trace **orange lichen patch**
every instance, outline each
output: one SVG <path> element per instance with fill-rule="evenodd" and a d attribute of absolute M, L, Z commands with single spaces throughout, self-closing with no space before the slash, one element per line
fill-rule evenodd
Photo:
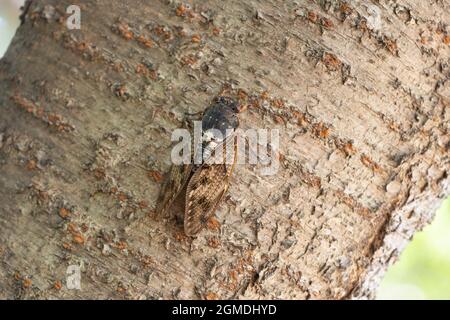
<path fill-rule="evenodd" d="M 176 13 L 177 16 L 181 17 L 185 16 L 188 10 L 185 5 L 181 4 L 176 8 L 175 14 Z"/>
<path fill-rule="evenodd" d="M 299 176 L 300 176 L 301 181 L 312 187 L 319 188 L 320 190 L 321 186 L 321 178 L 309 172 L 305 169 L 304 168 L 300 168 Z"/>
<path fill-rule="evenodd" d="M 227 273 L 228 277 L 224 280 L 226 281 L 219 280 L 218 283 L 221 287 L 227 290 L 235 291 L 238 286 L 240 277 L 241 279 L 247 277 L 254 272 L 253 260 L 253 256 L 252 252 L 248 250 L 244 252 L 242 257 L 238 259 L 238 261 L 231 266 Z"/>
<path fill-rule="evenodd" d="M 153 178 L 155 182 L 160 183 L 163 179 L 163 177 L 161 173 L 155 170 L 149 170 L 148 174 L 149 176 L 149 177 Z"/>
<path fill-rule="evenodd" d="M 278 154 L 278 158 L 281 163 L 285 163 L 284 162 L 286 159 L 285 155 L 280 152 Z"/>
<path fill-rule="evenodd" d="M 369 168 L 374 172 L 376 173 L 380 173 L 383 171 L 381 167 L 367 156 L 366 155 L 362 155 L 360 159 L 364 166 L 368 167 Z"/>
<path fill-rule="evenodd" d="M 188 239 L 188 238 L 184 232 L 176 232 L 174 235 L 175 240 L 179 242 L 182 242 Z"/>
<path fill-rule="evenodd" d="M 153 47 L 154 44 L 152 40 L 143 36 L 144 35 L 140 35 L 140 36 L 136 38 L 136 41 L 140 43 L 146 47 L 149 48 Z"/>
<path fill-rule="evenodd" d="M 320 23 L 324 28 L 328 29 L 332 29 L 334 26 L 333 22 L 330 19 L 322 17 L 320 21 Z"/>
<path fill-rule="evenodd" d="M 136 69 L 135 70 L 137 74 L 141 74 L 154 80 L 157 78 L 157 74 L 155 70 L 150 69 L 146 66 L 144 64 L 140 64 L 140 63 L 136 65 Z"/>
<path fill-rule="evenodd" d="M 78 227 L 73 223 L 69 223 L 67 226 L 67 231 L 72 234 L 72 242 L 79 244 L 84 244 L 85 240 L 83 235 L 80 232 Z"/>
<path fill-rule="evenodd" d="M 248 98 L 248 94 L 242 89 L 239 89 L 237 95 L 239 100 L 246 100 Z"/>
<path fill-rule="evenodd" d="M 319 123 L 314 125 L 313 127 L 313 131 L 316 136 L 323 139 L 327 138 L 329 135 L 330 129 L 323 124 L 322 122 Z"/>
<path fill-rule="evenodd" d="M 75 243 L 80 244 L 80 245 L 84 244 L 85 240 L 83 236 L 80 234 L 76 234 L 78 235 L 73 235 L 72 241 Z"/>
<path fill-rule="evenodd" d="M 298 111 L 294 110 L 293 109 L 292 113 L 297 121 L 297 124 L 301 126 L 305 125 L 309 122 L 306 119 L 306 115 Z"/>
<path fill-rule="evenodd" d="M 128 96 L 128 90 L 126 86 L 125 85 L 121 85 L 116 88 L 115 89 L 115 94 L 119 97 L 124 97 Z"/>
<path fill-rule="evenodd" d="M 307 14 L 307 19 L 312 22 L 315 23 L 316 23 L 318 19 L 318 15 L 314 12 L 310 11 Z"/>
<path fill-rule="evenodd" d="M 397 42 L 393 39 L 386 36 L 383 36 L 380 41 L 387 50 L 393 55 L 398 56 L 398 49 Z"/>
<path fill-rule="evenodd" d="M 269 95 L 267 91 L 265 91 L 261 93 L 260 98 L 260 99 L 264 100 L 268 100 L 269 99 Z"/>
<path fill-rule="evenodd" d="M 345 2 L 340 5 L 339 10 L 342 14 L 346 14 L 347 15 L 351 14 L 353 10 L 349 5 L 349 4 Z"/>
<path fill-rule="evenodd" d="M 216 293 L 212 292 L 208 292 L 205 297 L 206 300 L 218 300 L 218 295 Z"/>
<path fill-rule="evenodd" d="M 20 281 L 22 278 L 21 274 L 19 272 L 15 272 L 14 277 L 14 278 L 16 281 Z"/>
<path fill-rule="evenodd" d="M 66 243 L 66 242 L 62 244 L 62 247 L 67 250 L 70 251 L 72 250 L 72 245 L 68 243 Z"/>
<path fill-rule="evenodd" d="M 165 31 L 163 35 L 164 40 L 167 41 L 172 40 L 174 37 L 173 33 L 170 31 Z"/>
<path fill-rule="evenodd" d="M 221 29 L 217 27 L 214 27 L 212 31 L 213 35 L 218 36 L 220 35 L 221 31 Z"/>
<path fill-rule="evenodd" d="M 119 63 L 113 63 L 112 65 L 114 70 L 118 72 L 122 72 L 124 71 L 124 67 L 122 63 L 118 62 Z"/>
<path fill-rule="evenodd" d="M 213 248 L 218 248 L 220 245 L 221 244 L 219 239 L 216 237 L 210 237 L 208 240 L 208 245 Z"/>
<path fill-rule="evenodd" d="M 76 49 L 79 51 L 83 51 L 87 49 L 88 48 L 88 44 L 85 42 L 81 42 L 76 45 Z"/>
<path fill-rule="evenodd" d="M 93 173 L 94 177 L 98 180 L 100 180 L 104 178 L 105 178 L 106 174 L 104 170 L 99 168 L 98 168 L 93 171 Z"/>
<path fill-rule="evenodd" d="M 27 170 L 31 171 L 37 168 L 37 161 L 33 159 L 30 159 L 27 164 L 26 167 Z"/>
<path fill-rule="evenodd" d="M 323 56 L 322 61 L 327 68 L 328 70 L 335 71 L 339 69 L 342 65 L 342 62 L 338 59 L 336 55 L 332 54 L 333 53 L 326 52 Z"/>
<path fill-rule="evenodd" d="M 59 290 L 62 288 L 62 282 L 60 280 L 56 280 L 58 281 L 55 281 L 54 286 L 53 284 L 54 289 Z"/>
<path fill-rule="evenodd" d="M 122 37 L 127 40 L 133 39 L 134 35 L 132 31 L 129 30 L 129 25 L 125 23 L 121 23 L 123 24 L 119 24 L 119 27 L 118 25 L 117 29 Z"/>
<path fill-rule="evenodd" d="M 164 27 L 162 26 L 157 26 L 153 28 L 153 31 L 155 35 L 159 36 L 163 35 L 165 31 L 164 32 Z"/>
<path fill-rule="evenodd" d="M 49 200 L 50 196 L 48 192 L 44 190 L 41 190 L 38 186 L 34 186 L 32 187 L 39 201 L 46 202 Z"/>
<path fill-rule="evenodd" d="M 181 17 L 185 17 L 192 18 L 194 17 L 194 13 L 192 9 L 190 9 L 187 5 L 183 4 L 181 4 L 176 8 L 175 12 L 176 16 Z"/>
<path fill-rule="evenodd" d="M 320 188 L 321 186 L 321 180 L 320 178 L 315 176 L 311 174 L 306 174 L 302 179 L 304 182 L 313 187 Z"/>
<path fill-rule="evenodd" d="M 65 219 L 65 218 L 69 217 L 69 216 L 71 212 L 67 209 L 63 207 L 59 209 L 59 213 L 60 217 Z"/>
<path fill-rule="evenodd" d="M 195 64 L 198 60 L 196 56 L 192 54 L 190 54 L 181 58 L 181 63 L 184 65 L 191 65 Z"/>
<path fill-rule="evenodd" d="M 104 60 L 104 59 L 101 54 L 101 53 L 96 45 L 88 42 L 83 42 L 85 41 L 79 42 L 72 39 L 73 38 L 66 37 L 65 40 L 64 47 L 69 49 L 76 53 L 77 53 L 81 54 L 83 58 L 89 58 L 90 60 L 94 60 L 98 59 L 100 60 Z"/>
<path fill-rule="evenodd" d="M 354 155 L 356 153 L 356 149 L 354 147 L 352 143 L 348 142 L 344 144 L 339 148 L 339 149 L 344 152 L 345 155 L 348 156 Z"/>
<path fill-rule="evenodd" d="M 148 255 L 144 255 L 138 254 L 138 258 L 139 262 L 141 262 L 144 266 L 144 267 L 148 268 L 150 266 L 155 264 L 155 263 L 154 259 L 150 256 Z"/>
<path fill-rule="evenodd" d="M 137 63 L 135 70 L 137 74 L 146 74 L 146 73 L 148 69 L 145 65 L 139 63 L 138 65 Z"/>
<path fill-rule="evenodd" d="M 235 270 L 230 270 L 228 273 L 229 278 L 231 279 L 233 283 L 236 283 L 238 278 L 238 272 Z"/>
<path fill-rule="evenodd" d="M 359 22 L 358 21 L 356 26 L 357 28 L 358 29 L 365 33 L 366 32 L 370 31 L 369 30 L 367 23 L 367 20 L 364 18 L 362 18 Z"/>
<path fill-rule="evenodd" d="M 223 280 L 218 281 L 219 286 L 227 290 L 234 291 L 236 290 L 238 282 L 238 274 L 239 274 L 237 270 L 230 270 L 228 273 L 228 278 L 227 276 L 226 281 L 221 281 Z"/>
<path fill-rule="evenodd" d="M 24 110 L 29 113 L 33 113 L 36 111 L 37 107 L 30 101 L 29 100 L 18 95 L 15 95 L 10 98 L 14 101 L 14 102 Z"/>
<path fill-rule="evenodd" d="M 54 123 L 60 122 L 62 120 L 62 116 L 61 115 L 53 114 L 49 114 L 48 117 L 49 122 Z"/>
<path fill-rule="evenodd" d="M 117 292 L 122 294 L 126 292 L 128 290 L 121 284 L 120 283 L 117 287 L 116 292 L 117 290 Z"/>
<path fill-rule="evenodd" d="M 273 115 L 273 117 L 274 121 L 278 124 L 285 124 L 285 120 L 283 119 L 284 118 L 278 115 Z"/>
<path fill-rule="evenodd" d="M 74 234 L 78 234 L 79 233 L 78 228 L 74 223 L 70 223 L 67 225 L 67 229 L 70 233 Z"/>
<path fill-rule="evenodd" d="M 23 289 L 24 288 L 28 288 L 32 286 L 32 280 L 28 278 L 25 278 L 22 282 Z"/>
<path fill-rule="evenodd" d="M 118 193 L 117 197 L 119 201 L 124 202 L 128 200 L 128 196 L 123 192 L 119 192 L 119 195 Z"/>
<path fill-rule="evenodd" d="M 351 196 L 342 191 L 338 190 L 339 191 L 335 191 L 335 195 L 337 198 L 351 209 L 356 212 L 360 214 L 360 215 L 367 216 L 371 213 L 369 209 L 365 207 Z"/>
<path fill-rule="evenodd" d="M 29 113 L 33 114 L 34 117 L 43 121 L 50 126 L 55 128 L 59 131 L 63 131 L 67 132 L 75 130 L 73 126 L 67 123 L 62 116 L 52 113 L 45 113 L 44 110 L 36 105 L 31 101 L 26 98 L 19 96 L 21 95 L 15 94 L 17 95 L 11 96 L 11 100 L 16 103 L 19 107 Z"/>
<path fill-rule="evenodd" d="M 254 98 L 250 99 L 250 101 L 248 105 L 249 108 L 259 108 L 261 107 L 261 103 L 259 99 L 252 99 Z"/>
<path fill-rule="evenodd" d="M 82 223 L 81 226 L 81 231 L 85 233 L 89 230 L 89 226 L 85 223 Z"/>
<path fill-rule="evenodd" d="M 219 93 L 219 95 L 229 95 L 231 90 L 232 90 L 229 84 L 224 84 L 221 89 Z"/>
<path fill-rule="evenodd" d="M 281 99 L 277 99 L 275 98 L 270 101 L 271 106 L 278 108 L 283 108 L 285 105 L 284 101 Z"/>
<path fill-rule="evenodd" d="M 448 35 L 447 35 L 443 37 L 443 42 L 444 44 L 449 45 L 450 43 L 450 36 Z"/>
<path fill-rule="evenodd" d="M 195 36 L 194 34 L 191 38 L 191 41 L 194 43 L 200 43 L 201 41 L 201 36 L 197 34 Z"/>
<path fill-rule="evenodd" d="M 240 105 L 239 110 L 239 112 L 245 112 L 247 110 L 250 105 L 248 104 L 242 104 L 244 105 Z"/>
<path fill-rule="evenodd" d="M 113 243 L 112 246 L 120 250 L 123 250 L 127 248 L 128 247 L 126 242 L 122 240 L 116 243 Z"/>
<path fill-rule="evenodd" d="M 215 231 L 219 231 L 220 229 L 220 223 L 216 218 L 212 217 L 208 219 L 207 224 L 207 228 L 210 230 Z"/>
<path fill-rule="evenodd" d="M 143 209 L 148 208 L 148 204 L 149 205 L 147 201 L 143 200 L 142 200 L 138 202 L 138 205 L 140 209 Z"/>
<path fill-rule="evenodd" d="M 61 116 L 59 116 L 61 120 L 54 124 L 58 130 L 59 131 L 72 131 L 74 129 L 73 126 L 70 125 L 62 122 L 64 121 Z M 49 123 L 52 125 L 53 125 L 53 123 Z"/>

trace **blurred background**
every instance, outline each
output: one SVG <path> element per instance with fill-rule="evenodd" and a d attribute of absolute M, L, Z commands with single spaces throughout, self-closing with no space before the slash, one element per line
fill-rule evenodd
<path fill-rule="evenodd" d="M 450 197 L 443 204 L 436 214 L 434 221 L 421 232 L 417 233 L 400 258 L 388 271 L 377 293 L 377 299 L 450 299 Z M 3 56 L 19 24 L 20 8 L 24 0 L 0 0 L 0 58 Z"/>
<path fill-rule="evenodd" d="M 2 57 L 8 46 L 11 40 L 14 35 L 15 31 L 19 24 L 20 7 L 24 4 L 24 0 L 0 0 L 0 57 Z"/>

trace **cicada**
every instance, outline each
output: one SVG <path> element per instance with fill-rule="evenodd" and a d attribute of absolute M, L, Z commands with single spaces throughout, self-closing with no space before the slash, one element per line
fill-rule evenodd
<path fill-rule="evenodd" d="M 240 107 L 237 101 L 229 97 L 219 96 L 213 102 L 204 112 L 201 120 L 202 128 L 201 153 L 202 157 L 200 162 L 194 160 L 196 154 L 192 154 L 191 163 L 179 165 L 173 164 L 161 189 L 157 206 L 158 214 L 164 214 L 169 210 L 177 197 L 181 196 L 184 201 L 184 230 L 186 235 L 194 236 L 205 226 L 208 220 L 214 213 L 228 188 L 235 165 L 237 156 L 237 143 L 235 132 L 239 125 L 238 115 Z"/>

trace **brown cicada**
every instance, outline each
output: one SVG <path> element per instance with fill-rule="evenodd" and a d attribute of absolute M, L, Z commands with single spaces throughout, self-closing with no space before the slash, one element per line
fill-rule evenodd
<path fill-rule="evenodd" d="M 158 214 L 163 214 L 169 210 L 177 197 L 181 196 L 184 201 L 184 230 L 187 235 L 192 236 L 198 233 L 205 225 L 208 220 L 213 214 L 227 190 L 237 157 L 237 150 L 235 132 L 239 125 L 238 115 L 239 111 L 239 104 L 234 100 L 227 97 L 219 96 L 214 101 L 212 105 L 206 109 L 201 120 L 201 126 L 202 132 L 198 150 L 202 150 L 200 161 L 196 161 L 196 153 L 192 152 L 191 163 L 179 165 L 173 164 L 166 180 L 160 192 L 157 208 Z"/>

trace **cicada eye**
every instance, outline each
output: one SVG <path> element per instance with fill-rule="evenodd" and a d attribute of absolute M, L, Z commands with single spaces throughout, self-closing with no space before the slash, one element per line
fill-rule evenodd
<path fill-rule="evenodd" d="M 223 96 L 220 96 L 216 98 L 216 102 L 218 103 L 227 104 L 228 100 L 227 102 L 228 99 L 227 98 Z"/>
<path fill-rule="evenodd" d="M 226 106 L 231 109 L 233 113 L 238 113 L 239 111 L 239 104 L 233 99 L 229 97 L 221 96 L 220 96 L 216 98 L 216 103 L 225 105 Z"/>
<path fill-rule="evenodd" d="M 230 106 L 231 110 L 235 113 L 239 113 L 240 107 L 239 109 L 239 104 L 237 102 L 233 101 Z"/>

